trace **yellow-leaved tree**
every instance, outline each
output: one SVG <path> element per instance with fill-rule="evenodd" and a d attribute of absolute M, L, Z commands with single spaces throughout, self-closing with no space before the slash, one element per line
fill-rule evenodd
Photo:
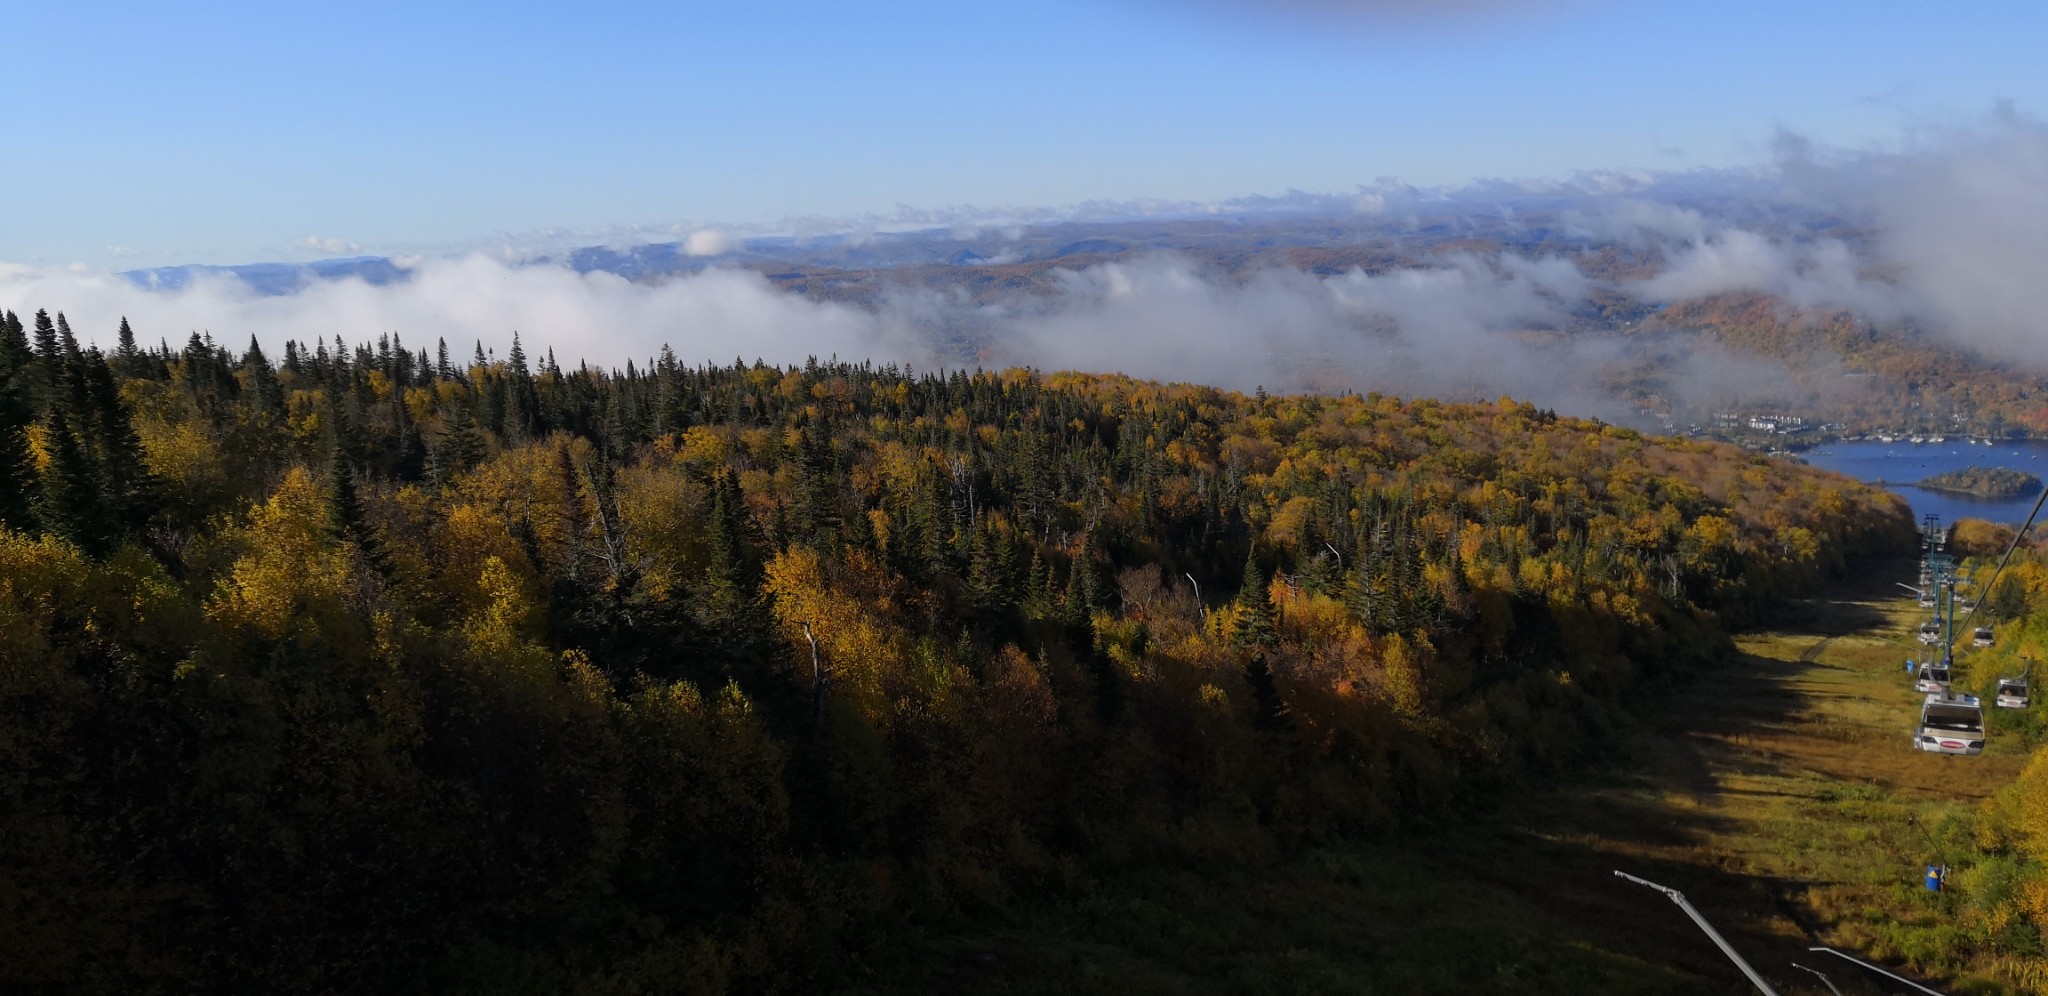
<path fill-rule="evenodd" d="M 772 597 L 773 611 L 794 668 L 808 682 L 811 668 L 809 644 L 803 631 L 806 623 L 818 641 L 823 667 L 831 682 L 832 694 L 852 703 L 869 722 L 885 727 L 890 719 L 891 687 L 901 677 L 904 655 L 901 638 L 886 622 L 895 607 L 886 594 L 886 578 L 856 553 L 843 565 L 829 565 L 813 548 L 796 546 L 776 555 L 765 568 L 764 590 Z"/>
<path fill-rule="evenodd" d="M 327 512 L 321 490 L 304 467 L 294 467 L 267 501 L 250 510 L 247 524 L 231 538 L 241 551 L 206 606 L 209 618 L 275 640 L 294 634 L 304 639 L 353 644 L 363 628 L 348 609 L 347 598 L 353 587 L 351 558 L 327 539 Z"/>

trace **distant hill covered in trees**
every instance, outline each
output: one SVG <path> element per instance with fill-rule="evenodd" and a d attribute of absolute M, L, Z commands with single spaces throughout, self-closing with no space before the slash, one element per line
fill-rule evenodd
<path fill-rule="evenodd" d="M 1510 402 L 1456 405 L 1371 395 L 1252 396 L 1103 375 L 914 370 L 858 364 L 564 367 L 549 353 L 456 359 L 399 341 L 290 343 L 277 358 L 192 336 L 180 350 L 84 349 L 59 316 L 0 316 L 0 950 L 5 986 L 98 990 L 803 991 L 859 975 L 892 936 L 964 911 L 998 910 L 1080 888 L 1108 867 L 1223 861 L 1388 829 L 1462 794 L 1588 756 L 1645 674 L 1719 658 L 1727 632 L 1863 553 L 1908 548 L 1914 524 L 1899 500 L 1851 480 L 1713 445 L 1659 439 Z"/>
<path fill-rule="evenodd" d="M 1916 482 L 1916 486 L 1928 489 L 1964 493 L 1987 498 L 2009 498 L 2033 493 L 2042 487 L 2041 479 L 2032 474 L 2007 468 L 1991 467 L 1970 467 L 1931 476 Z"/>

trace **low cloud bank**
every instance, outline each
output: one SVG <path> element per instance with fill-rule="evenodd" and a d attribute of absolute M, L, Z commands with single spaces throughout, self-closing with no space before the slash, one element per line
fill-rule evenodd
<path fill-rule="evenodd" d="M 1852 310 L 1877 320 L 1909 320 L 1966 348 L 2007 360 L 2048 368 L 2048 281 L 2040 277 L 2048 256 L 2048 123 L 2003 107 L 1977 122 L 1917 130 L 1894 148 L 1875 150 L 1827 149 L 1795 135 L 1781 135 L 1776 144 L 1775 181 L 1768 190 L 1752 187 L 1738 219 L 1712 217 L 1696 209 L 1629 197 L 1593 203 L 1571 212 L 1571 226 L 1586 235 L 1663 248 L 1669 268 L 1629 290 L 1651 301 L 1668 302 L 1733 291 L 1769 293 L 1799 308 Z M 1824 235 L 1806 231 L 1803 221 L 1783 213 L 1796 210 L 1835 222 Z"/>
<path fill-rule="evenodd" d="M 175 291 L 146 290 L 117 275 L 68 269 L 0 267 L 0 307 L 25 314 L 37 308 L 65 311 L 78 335 L 109 347 L 123 315 L 147 342 L 161 337 L 175 348 L 197 330 L 238 351 L 254 336 L 275 357 L 287 339 L 360 342 L 393 331 L 414 349 L 445 338 L 457 356 L 467 357 L 477 341 L 502 355 L 516 330 L 535 353 L 551 347 L 566 365 L 582 359 L 609 366 L 653 356 L 665 342 L 692 359 L 728 362 L 737 355 L 798 363 L 809 355 L 923 360 L 924 349 L 879 315 L 784 294 L 750 271 L 715 270 L 660 285 L 637 284 L 603 272 L 577 273 L 561 266 L 513 266 L 481 254 L 456 259 L 416 261 L 408 280 L 375 286 L 358 279 L 318 281 L 291 295 L 264 296 L 231 276 L 203 275 Z"/>
<path fill-rule="evenodd" d="M 285 339 L 361 340 L 396 331 L 415 349 L 443 338 L 463 357 L 477 340 L 502 355 L 516 329 L 536 354 L 551 346 L 561 361 L 620 366 L 670 347 L 691 362 L 757 358 L 795 364 L 811 356 L 957 366 L 972 363 L 1100 370 L 1242 388 L 1374 390 L 1462 398 L 1508 393 L 1577 413 L 1627 417 L 1600 383 L 1654 349 L 1672 399 L 1704 406 L 1784 387 L 1783 378 L 1699 344 L 1645 343 L 1585 332 L 1583 316 L 1596 295 L 1617 292 L 1658 304 L 1732 292 L 1769 293 L 1797 308 L 1853 310 L 1878 320 L 1911 320 L 1991 355 L 2048 366 L 2048 279 L 2048 125 L 2006 110 L 1969 127 L 1919 135 L 1894 150 L 1842 152 L 1783 137 L 1771 170 L 1677 175 L 1591 174 L 1553 183 L 1476 184 L 1453 196 L 1387 181 L 1339 198 L 1353 211 L 1405 213 L 1462 204 L 1497 217 L 1512 197 L 1548 197 L 1567 235 L 1646 250 L 1662 264 L 1625 280 L 1592 280 L 1567 255 L 1443 255 L 1411 269 L 1319 277 L 1286 269 L 1229 277 L 1176 254 L 1146 255 L 1055 272 L 1055 293 L 976 304 L 940 293 L 894 288 L 872 309 L 822 302 L 783 292 L 755 271 L 719 267 L 653 284 L 553 265 L 521 265 L 494 254 L 403 261 L 410 278 L 376 287 L 357 279 L 317 280 L 291 295 L 265 296 L 230 276 L 202 274 L 177 289 L 146 290 L 113 273 L 0 265 L 0 308 L 65 310 L 81 335 L 108 345 L 124 314 L 145 338 L 178 344 L 196 329 L 237 350 L 253 335 L 274 353 Z M 714 256 L 730 247 L 728 228 L 693 230 L 685 251 Z M 1322 194 L 1258 200 L 1260 211 L 1331 209 Z"/>
<path fill-rule="evenodd" d="M 1558 327 L 1593 285 L 1564 258 L 1458 256 L 1430 268 L 1320 278 L 1294 271 L 1268 271 L 1241 281 L 1224 278 L 1183 257 L 1163 254 L 1061 271 L 1056 295 L 978 306 L 935 292 L 894 292 L 875 310 L 814 301 L 781 291 L 753 270 L 713 269 L 653 285 L 556 266 L 514 266 L 484 255 L 414 263 L 408 280 L 376 286 L 354 279 L 316 282 L 290 295 L 263 296 L 231 276 L 203 275 L 177 290 L 146 290 L 116 275 L 70 269 L 0 267 L 0 309 L 64 311 L 81 337 L 109 346 L 124 315 L 145 341 L 179 346 L 195 330 L 239 351 L 253 335 L 275 357 L 286 339 L 360 342 L 393 331 L 415 350 L 445 338 L 455 356 L 467 358 L 476 342 L 503 356 L 516 329 L 533 355 L 552 348 L 560 362 L 618 367 L 656 355 L 665 344 L 687 362 L 763 359 L 790 365 L 811 356 L 908 362 L 924 368 L 973 364 L 1124 372 L 1143 377 L 1275 390 L 1373 390 L 1467 400 L 1511 394 L 1569 411 L 1620 418 L 1629 414 L 1590 382 L 1586 365 L 1611 360 L 1595 343 L 1512 333 Z"/>

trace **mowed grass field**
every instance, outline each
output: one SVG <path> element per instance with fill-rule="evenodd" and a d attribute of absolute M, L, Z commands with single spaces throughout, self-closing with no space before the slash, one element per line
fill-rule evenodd
<path fill-rule="evenodd" d="M 1890 582 L 1911 577 L 1911 561 L 1864 570 L 1856 582 L 1789 609 L 1778 629 L 1739 637 L 1740 659 L 1665 691 L 1649 717 L 1575 774 L 1368 846 L 1323 850 L 1250 871 L 1139 872 L 1001 924 L 981 923 L 931 940 L 857 990 L 1018 993 L 1741 993 L 1755 990 L 1667 897 L 1613 876 L 1619 869 L 1681 890 L 1782 993 L 1828 993 L 1819 979 L 1793 965 L 1821 969 L 1844 994 L 1907 991 L 1808 947 L 1832 945 L 1955 992 L 2004 992 L 1993 966 L 1951 962 L 1954 896 L 1925 892 L 1922 871 L 1959 829 L 1950 817 L 1969 812 L 2016 775 L 2035 740 L 1995 714 L 1987 754 L 1973 759 L 1926 754 L 1909 747 L 1919 701 L 1902 664 L 1925 649 L 1912 640 L 1923 613 Z"/>

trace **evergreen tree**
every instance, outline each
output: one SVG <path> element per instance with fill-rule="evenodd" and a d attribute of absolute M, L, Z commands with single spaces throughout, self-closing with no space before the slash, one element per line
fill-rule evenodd
<path fill-rule="evenodd" d="M 697 622 L 708 637 L 713 651 L 728 661 L 757 660 L 770 637 L 769 614 L 758 594 L 761 570 L 748 536 L 742 497 L 736 479 L 727 468 L 712 477 L 710 514 L 706 526 L 707 560 L 704 578 L 696 598 Z"/>
<path fill-rule="evenodd" d="M 429 456 L 421 431 L 400 391 L 394 391 L 389 404 L 393 429 L 391 451 L 390 472 L 401 481 L 416 481 L 427 471 Z"/>
<path fill-rule="evenodd" d="M 537 417 L 538 399 L 519 336 L 515 331 L 511 351 L 508 357 L 506 375 L 499 382 L 503 397 L 503 432 L 509 441 L 521 442 L 538 434 L 539 426 Z"/>
<path fill-rule="evenodd" d="M 389 575 L 389 565 L 383 549 L 365 516 L 356 484 L 356 474 L 344 458 L 343 453 L 338 450 L 331 454 L 325 498 L 326 524 L 329 533 L 335 540 L 354 544 L 365 563 L 380 574 Z"/>
<path fill-rule="evenodd" d="M 978 615 L 985 621 L 993 622 L 1008 612 L 1012 606 L 1009 581 L 1005 568 L 1012 558 L 1007 549 L 1008 544 L 998 532 L 985 526 L 974 530 L 967 579 L 967 591 L 970 602 Z"/>
<path fill-rule="evenodd" d="M 102 502 L 114 525 L 127 532 L 140 528 L 157 509 L 156 491 L 145 461 L 140 439 L 134 429 L 132 412 L 117 388 L 113 371 L 97 348 L 84 354 L 84 373 L 93 431 L 102 471 Z"/>
<path fill-rule="evenodd" d="M 1261 655 L 1278 647 L 1278 637 L 1274 614 L 1267 588 L 1267 578 L 1259 569 L 1255 553 L 1247 555 L 1242 584 L 1236 600 L 1237 616 L 1232 641 L 1236 647 Z"/>
<path fill-rule="evenodd" d="M 1256 726 L 1261 730 L 1274 732 L 1286 729 L 1290 724 L 1290 710 L 1279 690 L 1266 653 L 1252 653 L 1243 670 L 1243 676 L 1251 692 Z"/>
<path fill-rule="evenodd" d="M 18 378 L 28 377 L 36 356 L 30 345 L 21 321 L 14 312 L 8 311 L 0 315 L 0 375 Z M 25 389 L 28 383 L 25 379 L 17 381 L 17 386 Z"/>
<path fill-rule="evenodd" d="M 27 433 L 32 420 L 32 410 L 24 382 L 29 375 L 33 359 L 17 319 L 9 313 L 0 317 L 0 527 L 26 531 L 35 527 L 34 495 L 37 484 Z"/>
<path fill-rule="evenodd" d="M 839 521 L 838 471 L 835 449 L 824 429 L 823 420 L 815 421 L 799 418 L 799 475 L 796 487 L 796 527 L 809 537 L 837 528 Z"/>
<path fill-rule="evenodd" d="M 1090 624 L 1093 611 L 1101 602 L 1104 586 L 1095 556 L 1093 536 L 1084 537 L 1081 548 L 1076 554 L 1070 568 L 1068 585 L 1063 597 L 1062 608 L 1066 623 L 1071 627 L 1082 627 Z"/>
<path fill-rule="evenodd" d="M 2025 617 L 2029 610 L 2025 584 L 2016 574 L 2004 574 L 1992 589 L 1983 604 L 1983 608 L 1991 618 L 2001 620 L 2016 620 Z"/>
<path fill-rule="evenodd" d="M 80 445 L 63 411 L 52 411 L 44 426 L 49 442 L 49 460 L 41 479 L 39 517 L 45 530 L 73 542 L 90 555 L 99 555 L 107 549 L 109 537 L 104 527 L 107 517 L 100 503 L 100 484 L 96 467 Z"/>
<path fill-rule="evenodd" d="M 56 402 L 62 395 L 63 366 L 56 328 L 48 312 L 38 309 L 34 321 L 34 350 L 36 374 L 27 385 L 30 389 L 29 402 L 33 409 L 40 410 Z"/>
<path fill-rule="evenodd" d="M 480 461 L 484 454 L 484 444 L 473 413 L 466 406 L 450 414 L 450 427 L 432 453 L 432 478 L 438 484 L 445 484 Z"/>
<path fill-rule="evenodd" d="M 34 321 L 34 342 L 36 357 L 45 364 L 46 377 L 53 377 L 59 363 L 60 352 L 56 327 L 47 310 L 38 309 Z"/>
<path fill-rule="evenodd" d="M 252 334 L 249 346 L 241 360 L 242 371 L 248 376 L 259 410 L 274 417 L 281 417 L 284 413 L 284 392 L 275 372 Z"/>
<path fill-rule="evenodd" d="M 508 369 L 515 378 L 529 378 L 530 374 L 519 333 L 515 330 L 513 334 L 512 346 L 508 356 Z"/>
<path fill-rule="evenodd" d="M 125 315 L 121 317 L 117 333 L 116 361 L 123 365 L 124 373 L 140 356 L 134 333 Z"/>

